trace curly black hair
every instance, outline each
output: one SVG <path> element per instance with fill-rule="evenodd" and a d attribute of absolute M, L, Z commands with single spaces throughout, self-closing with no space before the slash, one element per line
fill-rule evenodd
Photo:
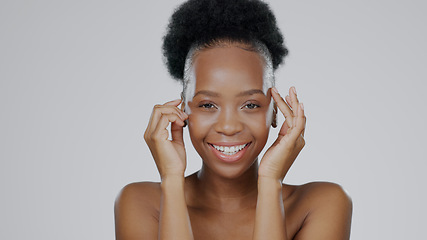
<path fill-rule="evenodd" d="M 172 77 L 178 80 L 182 81 L 184 73 L 185 61 L 188 52 L 194 43 L 200 46 L 210 46 L 215 44 L 218 40 L 226 39 L 235 42 L 247 43 L 251 45 L 255 41 L 259 41 L 265 44 L 271 55 L 274 70 L 282 63 L 283 59 L 289 52 L 283 43 L 283 37 L 276 23 L 275 17 L 268 5 L 260 0 L 189 0 L 176 8 L 169 21 L 166 34 L 163 38 L 163 44 L 162 48 L 168 70 Z"/>

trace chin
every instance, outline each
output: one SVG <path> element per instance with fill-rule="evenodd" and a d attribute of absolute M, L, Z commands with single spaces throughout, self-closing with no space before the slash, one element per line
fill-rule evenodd
<path fill-rule="evenodd" d="M 258 167 L 257 157 L 251 163 L 243 164 L 225 164 L 220 162 L 216 162 L 212 164 L 211 164 L 204 162 L 202 167 L 206 169 L 205 170 L 209 169 L 208 171 L 222 178 L 231 180 L 233 179 L 237 179 L 248 173 L 252 172 L 251 169 L 255 168 L 253 171 L 254 175 L 257 171 Z"/>

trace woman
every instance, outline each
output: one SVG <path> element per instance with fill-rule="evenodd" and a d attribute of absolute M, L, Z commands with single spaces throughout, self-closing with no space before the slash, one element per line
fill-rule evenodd
<path fill-rule="evenodd" d="M 304 145 L 305 116 L 303 104 L 299 102 L 295 87 L 289 89 L 289 95 L 283 99 L 274 87 L 274 71 L 287 53 L 282 36 L 276 25 L 274 16 L 266 4 L 260 1 L 237 0 L 233 1 L 207 0 L 190 0 L 180 6 L 172 16 L 164 42 L 163 48 L 170 74 L 183 83 L 183 93 L 181 98 L 154 107 L 149 123 L 144 136 L 154 158 L 161 177 L 161 183 L 142 182 L 130 184 L 123 188 L 116 201 L 115 210 L 117 239 L 278 239 L 349 239 L 352 209 L 352 202 L 340 186 L 332 183 L 318 182 L 295 186 L 281 183 Z M 186 163 L 185 148 L 182 135 L 184 126 L 188 128 L 193 145 L 203 160 L 202 169 L 184 178 Z M 276 140 L 268 149 L 258 165 L 258 155 L 265 146 L 271 126 L 276 127 L 276 115 L 279 110 L 285 117 Z M 171 124 L 171 141 L 166 129 Z"/>

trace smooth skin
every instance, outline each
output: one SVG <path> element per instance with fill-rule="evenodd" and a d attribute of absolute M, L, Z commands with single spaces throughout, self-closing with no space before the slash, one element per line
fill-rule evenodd
<path fill-rule="evenodd" d="M 297 186 L 281 183 L 305 144 L 304 135 L 306 120 L 303 104 L 298 101 L 295 87 L 289 88 L 289 95 L 283 99 L 274 87 L 264 94 L 262 90 L 263 60 L 257 53 L 245 50 L 243 45 L 231 44 L 226 47 L 217 47 L 199 52 L 194 61 L 194 69 L 196 76 L 196 88 L 194 97 L 188 104 L 192 114 L 185 114 L 180 100 L 174 100 L 154 107 L 147 129 L 144 136 L 155 161 L 162 180 L 161 183 L 144 182 L 134 183 L 125 186 L 117 197 L 115 205 L 116 239 L 122 240 L 141 239 L 227 239 L 318 240 L 322 239 L 335 240 L 349 239 L 352 210 L 352 201 L 338 184 L 323 182 L 315 182 Z M 267 123 L 268 106 L 272 98 L 275 102 L 278 108 L 285 118 L 275 142 L 268 149 L 258 165 L 258 155 L 265 146 L 268 138 L 270 127 Z M 203 160 L 202 170 L 184 178 L 187 161 L 183 139 L 184 120 L 188 120 L 188 127 L 193 145 Z M 248 143 L 244 155 L 235 162 L 224 162 L 215 155 L 212 145 L 224 145 L 228 143 L 239 145 Z M 166 128 L 171 125 L 172 140 L 168 140 L 169 134 Z"/>

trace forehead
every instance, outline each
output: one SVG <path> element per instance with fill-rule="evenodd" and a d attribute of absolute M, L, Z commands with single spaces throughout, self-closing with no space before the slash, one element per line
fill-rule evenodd
<path fill-rule="evenodd" d="M 227 86 L 231 87 L 232 85 L 243 87 L 247 86 L 253 88 L 257 88 L 262 89 L 263 82 L 264 62 L 263 58 L 257 52 L 246 50 L 239 46 L 229 46 L 225 47 L 219 47 L 211 48 L 199 51 L 195 56 L 193 60 L 193 64 L 196 81 L 196 90 L 202 87 L 211 86 L 222 87 Z"/>

